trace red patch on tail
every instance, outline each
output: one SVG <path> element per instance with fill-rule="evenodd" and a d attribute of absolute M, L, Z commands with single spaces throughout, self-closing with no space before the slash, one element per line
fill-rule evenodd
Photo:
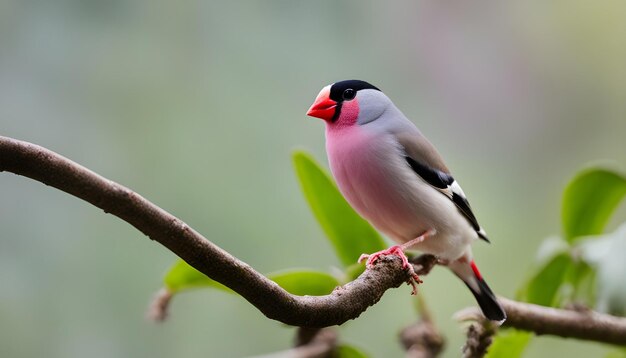
<path fill-rule="evenodd" d="M 482 276 L 476 265 L 474 261 L 472 260 L 470 264 L 473 271 L 477 279 L 482 280 Z"/>

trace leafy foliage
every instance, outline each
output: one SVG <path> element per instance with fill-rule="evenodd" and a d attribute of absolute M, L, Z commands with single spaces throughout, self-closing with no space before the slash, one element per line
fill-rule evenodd
<path fill-rule="evenodd" d="M 588 235 L 596 235 L 603 232 L 607 223 L 620 201 L 626 194 L 626 179 L 615 172 L 600 168 L 593 168 L 582 171 L 567 185 L 563 195 L 562 208 L 562 223 L 566 241 L 570 245 L 565 245 L 540 267 L 523 288 L 521 297 L 530 302 L 550 306 L 558 306 L 568 299 L 572 299 L 574 294 L 586 285 L 587 290 L 594 290 L 593 285 L 589 285 L 589 280 L 593 281 L 593 273 L 590 267 L 572 254 L 575 244 L 577 249 L 581 249 L 580 243 L 582 238 Z M 571 295 L 560 300 L 557 295 L 558 291 L 564 284 L 571 285 Z M 589 291 L 585 297 L 592 297 Z"/>
<path fill-rule="evenodd" d="M 518 299 L 541 305 L 556 307 L 575 300 L 581 300 L 588 305 L 593 305 L 597 293 L 604 306 L 600 309 L 615 313 L 626 312 L 626 291 L 621 280 L 626 269 L 626 265 L 620 265 L 626 244 L 626 225 L 623 232 L 624 244 L 621 250 L 615 246 L 616 238 L 623 235 L 614 234 L 605 240 L 595 238 L 582 245 L 584 236 L 601 234 L 614 211 L 626 193 L 626 178 L 610 170 L 599 168 L 591 168 L 581 172 L 567 185 L 563 195 L 562 206 L 562 219 L 565 241 L 548 239 L 545 246 L 550 246 L 549 253 L 542 252 L 542 256 L 547 256 L 521 288 L 518 294 Z M 529 333 L 512 330 L 502 330 L 496 337 L 488 355 L 491 358 L 520 356 L 532 337 Z M 596 272 L 594 265 L 601 276 L 600 284 L 596 287 Z M 575 251 L 582 251 L 584 262 L 574 253 Z"/>

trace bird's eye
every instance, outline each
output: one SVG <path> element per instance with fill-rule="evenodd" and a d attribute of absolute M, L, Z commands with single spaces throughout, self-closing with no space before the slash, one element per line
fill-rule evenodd
<path fill-rule="evenodd" d="M 354 99 L 356 95 L 356 91 L 353 89 L 349 88 L 343 91 L 342 98 L 345 100 L 349 100 L 347 101 Z"/>

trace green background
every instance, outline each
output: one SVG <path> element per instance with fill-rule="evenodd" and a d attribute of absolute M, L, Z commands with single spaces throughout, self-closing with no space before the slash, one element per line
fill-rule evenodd
<path fill-rule="evenodd" d="M 277 1 L 238 2 L 160 1 L 7 1 L 0 2 L 0 134 L 40 144 L 132 189 L 174 214 L 222 247 L 263 273 L 296 266 L 325 270 L 340 265 L 303 199 L 289 159 L 293 148 L 305 148 L 325 163 L 323 123 L 304 114 L 322 86 L 341 79 L 360 78 L 379 86 L 436 145 L 464 189 L 493 244 L 476 243 L 475 258 L 495 292 L 512 297 L 532 266 L 538 245 L 547 236 L 560 234 L 560 199 L 564 185 L 578 169 L 599 159 L 620 170 L 626 162 L 626 21 L 626 3 L 619 1 L 520 2 L 404 1 L 393 2 Z M 0 357 L 241 357 L 282 350 L 291 344 L 294 330 L 268 320 L 243 300 L 213 289 L 177 295 L 169 321 L 158 326 L 143 319 L 149 301 L 175 256 L 123 222 L 67 195 L 11 173 L 0 175 Z M 359 345 L 374 356 L 401 356 L 396 333 L 415 319 L 408 287 L 388 292 L 379 304 L 341 328 L 341 340 Z M 445 269 L 435 269 L 420 288 L 449 341 L 445 356 L 458 357 L 464 334 L 451 317 L 454 312 L 475 302 L 464 286 Z M 600 345 L 542 337 L 531 342 L 528 357 L 597 356 L 608 350 Z"/>

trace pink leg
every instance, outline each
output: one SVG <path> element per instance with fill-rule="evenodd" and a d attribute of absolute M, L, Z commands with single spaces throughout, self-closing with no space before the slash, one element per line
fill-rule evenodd
<path fill-rule="evenodd" d="M 432 236 L 436 234 L 436 230 L 431 229 L 414 239 L 400 245 L 396 245 L 392 246 L 387 249 L 371 254 L 363 254 L 359 257 L 358 262 L 362 262 L 366 259 L 366 268 L 371 268 L 381 256 L 392 255 L 398 256 L 402 261 L 402 268 L 408 271 L 412 278 L 406 282 L 413 287 L 412 294 L 414 296 L 417 292 L 417 288 L 416 284 L 423 283 L 419 277 L 415 272 L 412 265 L 409 263 L 408 259 L 404 253 L 404 250 L 416 244 L 423 242 L 428 236 Z"/>

